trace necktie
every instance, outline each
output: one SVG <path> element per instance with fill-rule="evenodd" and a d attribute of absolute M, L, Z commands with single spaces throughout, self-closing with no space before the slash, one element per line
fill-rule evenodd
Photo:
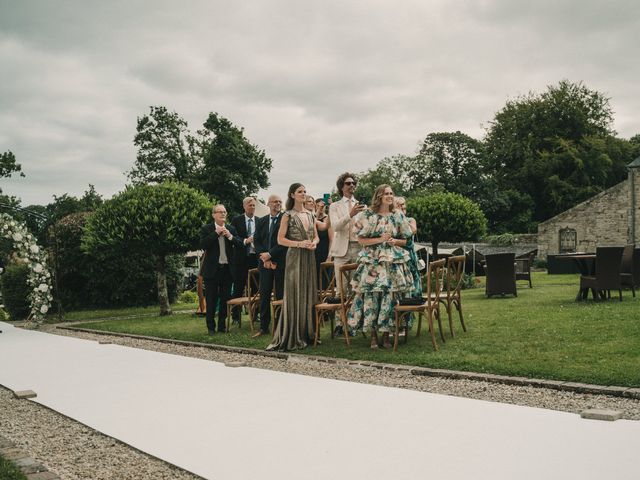
<path fill-rule="evenodd" d="M 272 248 L 271 247 L 271 241 L 273 229 L 276 219 L 277 221 L 277 216 L 273 217 L 270 217 L 269 231 L 268 236 L 268 249 Z"/>
<path fill-rule="evenodd" d="M 252 218 L 248 218 L 247 225 L 247 236 L 250 237 L 253 233 L 253 220 Z M 249 244 L 248 247 L 248 251 L 249 253 L 253 253 L 253 248 L 252 244 Z"/>
<path fill-rule="evenodd" d="M 221 235 L 218 237 L 219 245 L 219 263 L 222 264 L 228 264 L 228 258 L 226 254 L 225 236 Z"/>

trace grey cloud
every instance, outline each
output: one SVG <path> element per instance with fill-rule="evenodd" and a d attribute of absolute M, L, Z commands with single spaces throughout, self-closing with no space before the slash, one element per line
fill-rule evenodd
<path fill-rule="evenodd" d="M 80 194 L 90 182 L 107 197 L 122 189 L 136 154 L 132 144 L 136 117 L 146 113 L 150 105 L 164 105 L 184 116 L 195 131 L 211 111 L 217 111 L 245 129 L 246 136 L 273 157 L 272 189 L 282 194 L 293 180 L 301 180 L 314 195 L 330 190 L 338 172 L 367 169 L 387 155 L 412 154 L 428 132 L 461 130 L 480 139 L 484 126 L 508 99 L 532 90 L 540 91 L 562 79 L 580 81 L 611 96 L 619 133 L 628 137 L 638 132 L 637 113 L 640 103 L 636 81 L 640 73 L 635 57 L 640 8 L 633 2 L 611 2 L 403 1 L 298 2 L 291 0 L 240 2 L 205 1 L 175 2 L 76 1 L 54 2 L 0 0 L 0 78 L 0 150 L 13 149 L 28 178 L 5 181 L 1 188 L 23 197 L 25 203 L 47 203 L 54 192 Z"/>

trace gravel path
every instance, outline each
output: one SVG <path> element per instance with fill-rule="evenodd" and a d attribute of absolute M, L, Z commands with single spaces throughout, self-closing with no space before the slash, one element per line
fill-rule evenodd
<path fill-rule="evenodd" d="M 391 371 L 310 361 L 291 361 L 261 356 L 220 351 L 199 347 L 182 346 L 151 341 L 60 330 L 46 325 L 42 330 L 57 334 L 95 340 L 103 340 L 120 345 L 221 362 L 242 362 L 251 367 L 364 383 L 374 384 L 477 399 L 577 413 L 589 408 L 604 408 L 622 411 L 625 419 L 640 420 L 640 400 L 626 398 L 566 392 L 528 386 L 515 386 L 477 381 L 420 376 L 401 371 Z M 0 434 L 13 441 L 63 479 L 121 479 L 125 480 L 188 479 L 199 478 L 140 452 L 33 402 L 14 399 L 9 391 L 0 388 Z"/>

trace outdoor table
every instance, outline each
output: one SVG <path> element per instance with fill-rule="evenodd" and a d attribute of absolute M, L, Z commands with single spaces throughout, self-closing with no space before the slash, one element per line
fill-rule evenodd
<path fill-rule="evenodd" d="M 596 256 L 595 254 L 579 253 L 567 254 L 557 255 L 555 259 L 572 259 L 575 263 L 581 275 L 590 276 L 595 275 L 595 260 Z M 579 289 L 576 297 L 576 301 L 580 301 L 586 298 L 582 289 Z"/>

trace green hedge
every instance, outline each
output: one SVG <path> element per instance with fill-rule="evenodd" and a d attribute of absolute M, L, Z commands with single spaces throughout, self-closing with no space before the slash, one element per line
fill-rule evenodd
<path fill-rule="evenodd" d="M 20 320 L 26 318 L 30 312 L 30 307 L 28 298 L 29 294 L 29 287 L 27 283 L 27 279 L 29 274 L 29 267 L 24 264 L 13 264 L 6 267 L 6 269 L 0 277 L 0 285 L 4 305 L 12 320 Z"/>
<path fill-rule="evenodd" d="M 50 248 L 52 252 L 58 252 L 55 258 L 58 275 L 58 288 L 54 297 L 59 298 L 65 311 L 101 307 L 120 307 L 148 305 L 157 303 L 157 282 L 155 273 L 155 260 L 149 255 L 134 255 L 122 248 L 112 248 L 100 251 L 98 255 L 89 255 L 82 251 L 80 246 L 85 224 L 91 213 L 83 212 L 70 215 L 61 219 L 50 232 L 51 243 Z M 176 299 L 180 283 L 183 260 L 181 255 L 167 258 L 167 280 L 170 302 Z"/>

